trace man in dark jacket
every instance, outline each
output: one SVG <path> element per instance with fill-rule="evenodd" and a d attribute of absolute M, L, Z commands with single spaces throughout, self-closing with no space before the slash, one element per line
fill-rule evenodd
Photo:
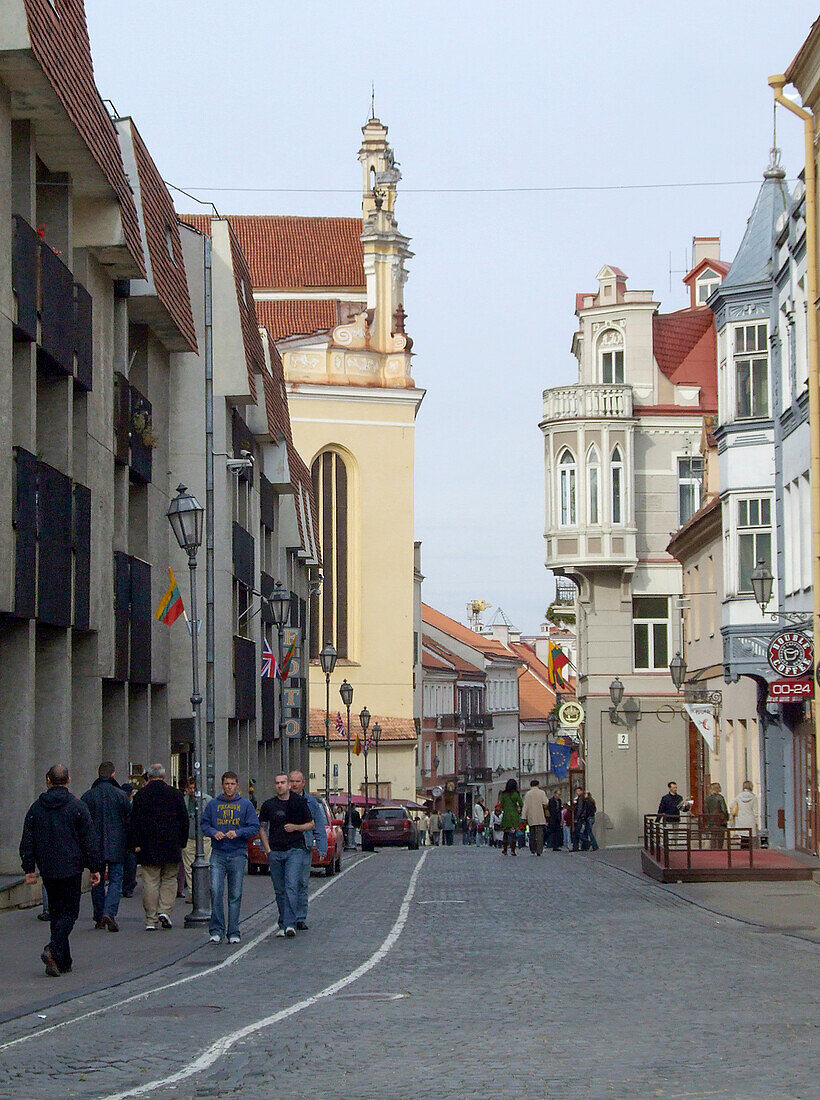
<path fill-rule="evenodd" d="M 128 847 L 135 851 L 142 870 L 145 931 L 155 931 L 158 922 L 165 929 L 172 928 L 171 914 L 177 893 L 177 872 L 182 850 L 188 840 L 188 815 L 183 793 L 165 782 L 165 768 L 160 764 L 153 764 L 147 771 L 148 784 L 134 794 L 128 833 Z"/>
<path fill-rule="evenodd" d="M 548 818 L 548 830 L 552 851 L 560 851 L 563 846 L 563 803 L 560 797 L 560 788 L 555 788 L 547 804 Z"/>
<path fill-rule="evenodd" d="M 668 784 L 668 792 L 660 799 L 657 816 L 671 823 L 679 823 L 682 809 L 687 810 L 689 805 L 685 803 L 683 797 L 677 793 L 677 783 L 671 780 Z"/>
<path fill-rule="evenodd" d="M 90 868 L 92 888 L 100 882 L 100 852 L 99 839 L 88 808 L 67 789 L 69 774 L 64 765 L 53 765 L 46 774 L 46 789 L 32 805 L 26 814 L 20 846 L 20 856 L 27 883 L 34 884 L 38 880 L 35 868 L 39 868 L 49 900 L 51 938 L 41 955 L 48 976 L 55 977 L 72 969 L 69 937 L 79 914 L 83 867 Z"/>
<path fill-rule="evenodd" d="M 101 857 L 103 862 L 101 882 L 91 890 L 94 923 L 97 929 L 106 929 L 111 932 L 118 932 L 119 928 L 116 919 L 122 889 L 124 864 L 127 845 L 127 829 L 130 816 L 130 800 L 116 780 L 115 765 L 110 761 L 105 761 L 99 766 L 97 779 L 92 786 L 82 797 L 82 801 L 87 805 L 101 842 Z M 108 880 L 107 891 L 105 884 L 106 869 Z"/>
<path fill-rule="evenodd" d="M 575 790 L 575 799 L 572 808 L 573 821 L 572 830 L 572 851 L 577 852 L 581 846 L 582 835 L 586 817 L 586 802 L 583 789 L 579 785 Z"/>

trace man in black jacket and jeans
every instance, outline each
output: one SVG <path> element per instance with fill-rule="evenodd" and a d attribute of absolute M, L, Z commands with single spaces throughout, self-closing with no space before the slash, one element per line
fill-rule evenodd
<path fill-rule="evenodd" d="M 160 764 L 153 764 L 147 771 L 148 783 L 134 795 L 129 826 L 129 848 L 135 851 L 142 869 L 143 889 L 143 903 L 146 931 L 155 931 L 158 922 L 164 929 L 172 928 L 171 913 L 177 893 L 177 872 L 182 849 L 187 843 L 189 826 L 187 810 L 183 793 L 165 782 L 165 768 Z"/>
<path fill-rule="evenodd" d="M 88 807 L 101 842 L 102 872 L 103 878 L 99 885 L 92 888 L 91 893 L 95 927 L 113 932 L 120 931 L 116 919 L 122 890 L 124 865 L 127 845 L 127 830 L 131 807 L 129 797 L 116 781 L 114 764 L 110 761 L 105 761 L 99 766 L 97 779 L 89 790 L 82 796 L 82 800 Z M 108 886 L 106 891 L 105 880 L 106 869 L 108 874 Z"/>
<path fill-rule="evenodd" d="M 48 976 L 55 977 L 72 970 L 69 937 L 79 913 L 83 867 L 90 868 L 92 888 L 100 883 L 100 852 L 99 839 L 88 808 L 67 789 L 69 778 L 68 769 L 59 764 L 51 767 L 46 776 L 47 789 L 32 805 L 26 815 L 20 846 L 20 856 L 27 883 L 34 884 L 38 880 L 35 868 L 39 868 L 49 900 L 51 938 L 41 955 Z"/>

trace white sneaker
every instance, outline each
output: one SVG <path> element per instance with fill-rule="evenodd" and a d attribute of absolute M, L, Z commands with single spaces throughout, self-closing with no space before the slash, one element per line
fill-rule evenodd
<path fill-rule="evenodd" d="M 212 934 L 209 938 L 209 942 L 215 944 L 221 944 L 221 936 L 217 934 Z"/>
<path fill-rule="evenodd" d="M 155 931 L 156 929 L 156 925 L 152 923 L 146 923 L 145 926 L 145 931 L 149 932 L 150 931 Z"/>
<path fill-rule="evenodd" d="M 158 920 L 164 929 L 170 929 L 173 927 L 171 919 L 167 914 L 163 913 L 158 913 Z"/>
<path fill-rule="evenodd" d="M 228 943 L 232 945 L 241 943 L 239 934 L 233 934 L 228 937 Z"/>
<path fill-rule="evenodd" d="M 275 938 L 284 938 L 286 935 L 286 931 L 282 928 L 278 928 L 275 934 Z"/>
<path fill-rule="evenodd" d="M 291 938 L 296 937 L 296 932 L 295 928 L 291 926 L 286 929 L 285 932 L 286 937 Z"/>

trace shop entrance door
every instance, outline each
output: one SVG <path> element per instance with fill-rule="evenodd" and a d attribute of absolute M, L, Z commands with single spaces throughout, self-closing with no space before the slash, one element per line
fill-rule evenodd
<path fill-rule="evenodd" d="M 816 741 L 813 725 L 808 721 L 803 721 L 794 731 L 795 820 L 795 844 L 797 848 L 815 855 L 818 853 L 818 788 Z"/>

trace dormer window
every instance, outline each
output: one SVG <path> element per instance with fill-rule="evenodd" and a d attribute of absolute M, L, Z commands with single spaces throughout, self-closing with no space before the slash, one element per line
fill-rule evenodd
<path fill-rule="evenodd" d="M 620 332 L 615 329 L 608 329 L 602 335 L 599 341 L 600 375 L 602 384 L 624 384 L 624 359 L 623 338 Z"/>
<path fill-rule="evenodd" d="M 696 283 L 697 288 L 696 301 L 696 305 L 705 305 L 709 297 L 717 288 L 720 284 L 721 280 L 720 275 L 710 268 L 706 268 L 698 277 Z"/>

